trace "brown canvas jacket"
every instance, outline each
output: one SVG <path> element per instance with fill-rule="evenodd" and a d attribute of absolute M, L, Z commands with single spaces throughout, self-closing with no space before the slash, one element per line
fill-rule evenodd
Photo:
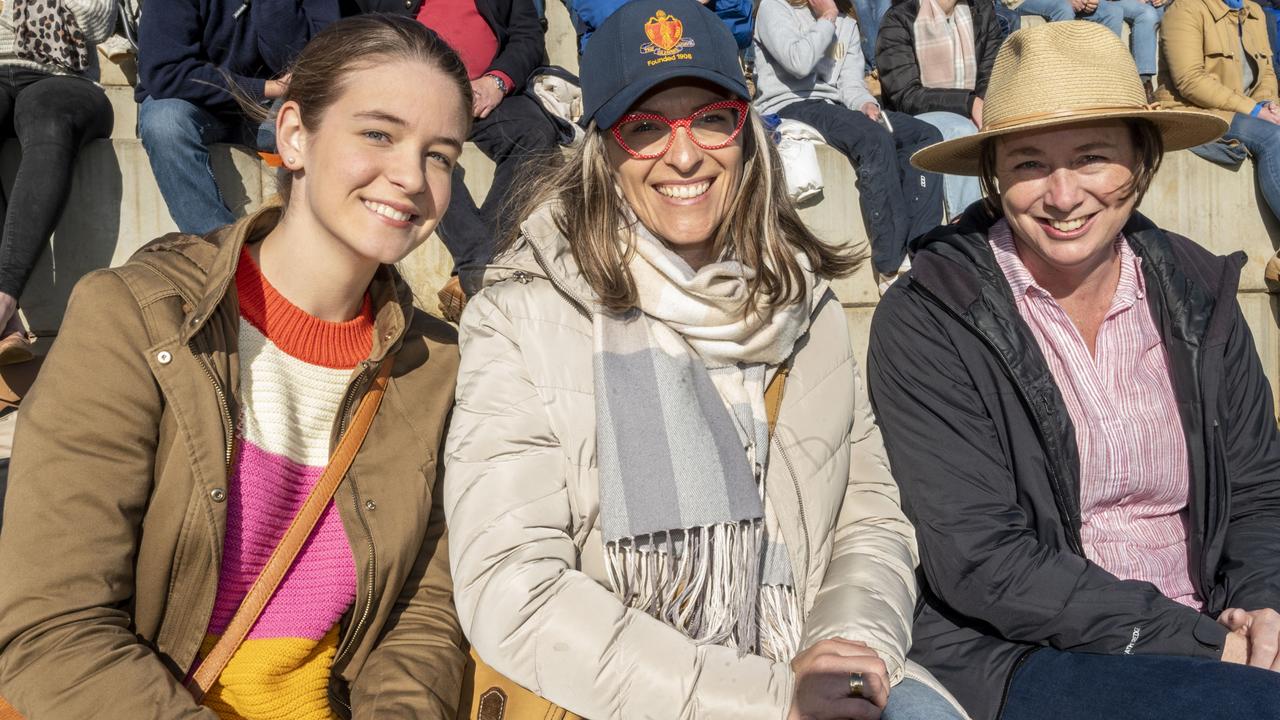
<path fill-rule="evenodd" d="M 1189 107 L 1210 110 L 1230 121 L 1235 113 L 1249 114 L 1258 102 L 1277 100 L 1277 83 L 1266 27 L 1268 21 L 1262 8 L 1251 0 L 1245 0 L 1243 10 L 1230 10 L 1221 0 L 1180 0 L 1170 6 L 1163 19 L 1160 30 L 1161 60 L 1159 88 L 1156 97 L 1158 103 L 1165 108 Z M 1251 88 L 1243 88 L 1242 39 L 1245 52 L 1252 57 L 1257 72 Z"/>
<path fill-rule="evenodd" d="M 227 490 L 238 390 L 238 303 L 233 280 L 241 246 L 273 228 L 280 210 L 271 207 L 205 238 L 172 234 L 146 245 L 125 266 L 91 273 L 76 287 L 60 334 L 22 411 L 12 461 L 0 551 L 0 694 L 30 720 L 217 718 L 196 704 L 181 683 L 194 663 L 213 611 L 226 524 Z M 343 415 L 349 416 L 382 360 L 395 351 L 391 382 L 367 439 L 334 497 L 355 557 L 358 585 L 354 608 L 344 619 L 329 695 L 336 714 L 361 718 L 454 718 L 464 660 L 452 593 L 437 460 L 452 402 L 458 359 L 453 329 L 413 309 L 408 288 L 390 268 L 382 268 L 371 286 L 376 332 L 370 357 L 354 373 Z"/>

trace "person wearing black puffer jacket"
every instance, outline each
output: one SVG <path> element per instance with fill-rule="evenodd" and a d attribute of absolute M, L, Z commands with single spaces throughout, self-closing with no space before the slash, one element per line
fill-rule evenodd
<path fill-rule="evenodd" d="M 474 122 L 469 140 L 496 163 L 493 181 L 484 201 L 478 209 L 458 170 L 454 171 L 449 208 L 438 231 L 454 261 L 454 279 L 441 291 L 442 309 L 448 319 L 457 320 L 450 307 L 460 308 L 479 287 L 480 277 L 498 239 L 513 225 L 512 204 L 507 202 L 521 166 L 556 149 L 558 142 L 556 127 L 534 99 L 522 93 L 534 70 L 546 62 L 545 37 L 532 0 L 342 0 L 343 16 L 365 12 L 382 12 L 412 16 L 441 36 L 462 58 L 472 81 Z"/>
<path fill-rule="evenodd" d="M 887 108 L 912 115 L 938 128 L 945 140 L 971 135 L 982 125 L 983 100 L 994 60 L 1003 38 L 992 0 L 898 0 L 883 17 L 876 49 L 883 99 Z M 948 216 L 955 218 L 982 195 L 977 178 L 947 174 L 944 178 L 944 192 Z M 958 72 L 957 59 L 962 63 L 963 72 Z"/>

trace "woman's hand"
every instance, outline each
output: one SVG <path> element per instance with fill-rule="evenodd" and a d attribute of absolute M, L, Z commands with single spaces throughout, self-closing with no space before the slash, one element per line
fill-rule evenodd
<path fill-rule="evenodd" d="M 1280 672 L 1280 614 L 1271 609 L 1248 611 L 1237 608 L 1228 608 L 1219 615 L 1218 622 L 1232 631 L 1228 636 L 1222 660 Z"/>
<path fill-rule="evenodd" d="M 834 0 L 808 0 L 811 10 L 816 18 L 823 19 L 834 22 L 838 14 Z"/>
<path fill-rule="evenodd" d="M 886 666 L 876 653 L 863 643 L 836 638 L 821 641 L 797 655 L 790 664 L 795 675 L 794 696 L 787 720 L 878 720 L 888 700 L 889 684 Z M 850 696 L 850 677 L 851 673 L 862 673 L 864 687 L 863 698 Z"/>
<path fill-rule="evenodd" d="M 874 102 L 866 102 L 860 108 L 863 113 L 870 119 L 878 122 L 881 111 L 880 106 Z"/>
<path fill-rule="evenodd" d="M 1265 120 L 1274 124 L 1280 124 L 1280 110 L 1275 102 L 1267 102 L 1259 112 L 1257 118 Z"/>

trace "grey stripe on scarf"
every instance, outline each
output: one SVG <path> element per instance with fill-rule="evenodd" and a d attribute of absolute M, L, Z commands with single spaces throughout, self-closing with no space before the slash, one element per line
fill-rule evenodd
<path fill-rule="evenodd" d="M 709 303 L 705 286 L 712 285 L 733 301 L 736 263 L 722 263 L 695 273 L 649 237 L 640 236 L 633 268 L 643 307 L 623 313 L 598 312 L 593 316 L 600 508 L 607 569 L 615 591 L 625 604 L 657 617 L 699 643 L 725 645 L 787 661 L 798 649 L 800 622 L 789 558 L 780 538 L 766 538 L 761 482 L 768 452 L 768 429 L 763 400 L 766 364 L 784 361 L 804 327 L 809 297 L 793 312 L 755 319 L 755 326 L 736 319 L 742 313 L 722 313 L 724 303 Z M 751 343 L 768 350 L 742 351 L 742 359 L 718 358 L 710 362 L 685 340 L 693 333 L 732 326 L 715 340 L 714 348 L 746 347 Z M 677 332 L 671 326 L 688 327 L 692 333 Z"/>

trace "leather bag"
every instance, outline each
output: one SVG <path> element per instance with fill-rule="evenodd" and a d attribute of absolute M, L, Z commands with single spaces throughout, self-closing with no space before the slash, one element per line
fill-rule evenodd
<path fill-rule="evenodd" d="M 464 673 L 458 720 L 585 720 L 582 716 L 576 715 L 523 687 L 499 673 L 481 659 L 472 647 Z M 765 402 L 770 439 L 773 434 L 782 400 L 782 393 L 790 366 L 783 364 L 778 370 L 766 389 Z"/>

